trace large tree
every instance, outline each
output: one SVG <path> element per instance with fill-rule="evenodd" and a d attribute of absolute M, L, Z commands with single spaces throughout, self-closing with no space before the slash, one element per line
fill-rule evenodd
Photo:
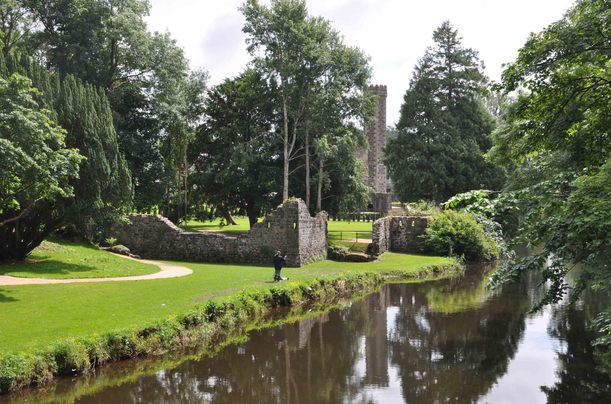
<path fill-rule="evenodd" d="M 72 74 L 84 81 L 104 88 L 112 109 L 114 126 L 134 179 L 136 208 L 142 210 L 162 206 L 166 212 L 175 211 L 177 205 L 184 203 L 184 183 L 186 170 L 184 166 L 184 143 L 195 126 L 189 109 L 176 106 L 189 104 L 202 97 L 191 97 L 191 91 L 182 91 L 198 82 L 200 94 L 204 89 L 203 80 L 191 80 L 187 61 L 182 51 L 168 34 L 152 33 L 148 31 L 145 20 L 150 8 L 149 0 L 53 0 L 22 0 L 17 2 L 26 6 L 36 24 L 32 41 L 48 65 L 62 74 Z"/>
<path fill-rule="evenodd" d="M 610 57 L 611 53 L 611 2 L 607 0 L 577 1 L 562 19 L 550 25 L 539 33 L 532 35 L 520 50 L 517 60 L 503 71 L 501 90 L 508 92 L 519 91 L 519 96 L 506 110 L 494 135 L 494 145 L 489 156 L 511 172 L 505 194 L 518 202 L 520 216 L 520 225 L 517 241 L 524 241 L 537 248 L 537 254 L 507 266 L 497 275 L 497 281 L 517 276 L 526 269 L 541 270 L 551 285 L 542 303 L 550 303 L 560 300 L 568 288 L 565 277 L 574 268 L 581 267 L 576 293 L 591 286 L 609 293 L 611 289 L 611 235 L 608 227 L 611 222 L 611 140 L 609 136 L 611 95 Z"/>
<path fill-rule="evenodd" d="M 272 96 L 266 82 L 257 71 L 249 69 L 235 78 L 226 80 L 210 90 L 207 99 L 203 123 L 199 129 L 195 140 L 189 151 L 193 165 L 192 182 L 196 187 L 194 194 L 198 203 L 211 206 L 216 210 L 218 215 L 226 217 L 230 225 L 229 213 L 238 210 L 244 211 L 249 218 L 251 225 L 256 222 L 260 215 L 280 202 L 277 192 L 281 170 L 280 149 L 273 126 L 276 121 Z"/>
<path fill-rule="evenodd" d="M 442 201 L 457 193 L 477 188 L 499 188 L 502 184 L 503 175 L 499 169 L 484 160 L 483 154 L 491 147 L 490 135 L 494 127 L 494 119 L 486 110 L 480 100 L 486 81 L 481 64 L 474 50 L 462 46 L 457 32 L 447 20 L 433 34 L 434 45 L 426 50 L 425 54 L 417 64 L 402 106 L 396 134 L 387 144 L 385 161 L 396 192 L 403 201 L 424 199 Z"/>
<path fill-rule="evenodd" d="M 36 99 L 40 96 L 40 92 L 31 86 L 30 80 L 18 74 L 14 74 L 5 79 L 0 74 L 0 260 L 9 259 L 22 259 L 46 237 L 51 231 L 55 230 L 62 219 L 61 215 L 51 207 L 74 195 L 73 180 L 78 177 L 80 164 L 83 158 L 76 149 L 67 148 L 65 143 L 66 133 L 58 124 L 51 119 L 52 113 L 42 107 Z"/>
<path fill-rule="evenodd" d="M 26 54 L 14 51 L 5 61 L 0 56 L 0 65 L 5 65 L 5 75 L 16 73 L 29 77 L 39 91 L 38 100 L 66 131 L 65 143 L 69 147 L 76 148 L 86 159 L 79 167 L 79 179 L 73 182 L 75 198 L 64 200 L 60 207 L 58 204 L 49 208 L 48 215 L 58 217 L 57 226 L 70 225 L 75 232 L 90 239 L 100 236 L 106 226 L 128 210 L 132 199 L 132 180 L 124 158 L 119 149 L 117 135 L 113 126 L 112 113 L 104 91 L 98 87 L 86 84 L 72 75 L 68 75 L 61 79 L 58 75 L 47 70 Z"/>
<path fill-rule="evenodd" d="M 368 60 L 360 50 L 346 46 L 338 32 L 333 29 L 327 20 L 309 15 L 304 0 L 274 0 L 269 7 L 263 6 L 256 0 L 248 0 L 242 8 L 246 21 L 243 31 L 247 34 L 248 51 L 254 56 L 254 64 L 262 73 L 275 97 L 281 116 L 282 154 L 283 168 L 282 196 L 285 200 L 293 189 L 302 193 L 309 206 L 311 197 L 311 168 L 316 148 L 312 147 L 318 137 L 331 133 L 340 127 L 348 127 L 355 121 L 364 118 L 366 98 L 364 91 L 370 76 Z M 292 173 L 303 173 L 304 182 L 289 188 L 289 178 Z M 319 167 L 323 160 L 319 158 L 317 163 Z M 345 161 L 354 167 L 354 161 Z M 327 107 L 331 108 L 321 113 Z"/>

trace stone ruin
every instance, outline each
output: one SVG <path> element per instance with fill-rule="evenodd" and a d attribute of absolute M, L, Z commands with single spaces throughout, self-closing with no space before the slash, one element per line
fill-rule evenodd
<path fill-rule="evenodd" d="M 428 216 L 388 216 L 378 219 L 373 223 L 372 242 L 368 249 L 371 254 L 378 255 L 386 251 L 412 253 L 426 253 L 424 241 L 422 237 L 430 224 L 431 218 Z"/>
<path fill-rule="evenodd" d="M 312 218 L 305 203 L 299 199 L 289 199 L 264 218 L 262 222 L 256 223 L 249 232 L 235 237 L 216 232 L 191 232 L 183 230 L 162 215 L 129 215 L 130 223 L 116 228 L 114 232 L 118 243 L 125 245 L 134 253 L 144 258 L 181 261 L 220 263 L 246 263 L 271 265 L 275 251 L 280 250 L 287 258 L 287 265 L 297 267 L 326 258 L 327 250 L 327 213 L 321 212 Z"/>
<path fill-rule="evenodd" d="M 373 192 L 370 196 L 371 203 L 368 209 L 378 212 L 389 212 L 392 207 L 392 195 L 390 192 L 390 182 L 388 178 L 387 169 L 383 163 L 384 153 L 387 138 L 386 123 L 386 109 L 387 87 L 384 85 L 373 85 L 368 87 L 368 91 L 376 96 L 376 105 L 374 119 L 365 129 L 369 147 L 367 150 L 361 150 L 358 156 L 364 164 L 366 171 L 366 184 L 373 188 Z"/>

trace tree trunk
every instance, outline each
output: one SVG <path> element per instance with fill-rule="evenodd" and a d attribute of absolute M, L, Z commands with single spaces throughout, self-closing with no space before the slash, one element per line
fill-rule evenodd
<path fill-rule="evenodd" d="M 7 260 L 22 260 L 35 248 L 42 243 L 45 238 L 61 224 L 62 217 L 53 218 L 53 207 L 48 203 L 43 203 L 35 209 L 19 219 L 8 223 L 0 227 L 0 261 Z"/>
<path fill-rule="evenodd" d="M 237 225 L 237 222 L 233 219 L 231 215 L 228 211 L 224 211 L 223 213 L 223 217 L 228 225 Z"/>
<path fill-rule="evenodd" d="M 284 157 L 283 166 L 283 187 L 282 200 L 283 202 L 288 199 L 289 175 L 289 139 L 288 116 L 287 103 L 286 96 L 283 96 L 283 110 L 284 126 L 283 159 Z"/>
<path fill-rule="evenodd" d="M 252 229 L 253 225 L 258 222 L 257 221 L 260 213 L 260 209 L 257 208 L 253 202 L 249 201 L 247 201 L 246 212 L 247 215 L 249 220 L 250 229 Z"/>
<path fill-rule="evenodd" d="M 309 130 L 306 123 L 305 134 L 305 203 L 308 208 L 310 207 L 311 192 L 310 187 L 310 164 L 309 141 Z"/>
<path fill-rule="evenodd" d="M 318 175 L 317 192 L 316 211 L 319 212 L 322 210 L 322 186 L 324 175 L 324 162 L 321 158 L 319 161 Z"/>

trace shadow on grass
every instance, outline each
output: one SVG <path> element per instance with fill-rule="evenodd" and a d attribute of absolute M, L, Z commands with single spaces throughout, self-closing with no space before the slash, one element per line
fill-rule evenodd
<path fill-rule="evenodd" d="M 36 263 L 31 263 L 23 262 L 10 264 L 0 267 L 0 274 L 9 275 L 24 273 L 41 276 L 58 275 L 67 275 L 77 273 L 85 273 L 98 269 L 94 266 L 68 263 L 55 260 L 45 260 L 44 262 Z"/>
<path fill-rule="evenodd" d="M 13 302 L 18 301 L 15 298 L 7 295 L 0 289 L 0 303 Z"/>

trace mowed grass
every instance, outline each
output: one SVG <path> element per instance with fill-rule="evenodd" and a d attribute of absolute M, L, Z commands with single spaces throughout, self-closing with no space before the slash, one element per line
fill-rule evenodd
<path fill-rule="evenodd" d="M 208 221 L 204 222 L 195 220 L 190 220 L 180 226 L 184 229 L 190 231 L 221 231 L 228 234 L 239 234 L 247 232 L 250 230 L 250 226 L 248 218 L 243 216 L 234 216 L 233 218 L 237 225 L 221 226 L 221 219 L 218 218 L 212 221 Z"/>
<path fill-rule="evenodd" d="M 115 256 L 94 246 L 85 245 L 52 239 L 44 242 L 38 247 L 24 261 L 0 265 L 0 274 L 19 277 L 64 278 L 68 279 L 79 278 L 98 278 L 143 275 L 158 272 L 159 268 L 154 265 L 145 264 Z"/>
<path fill-rule="evenodd" d="M 181 225 L 183 229 L 191 231 L 220 231 L 229 234 L 240 234 L 250 231 L 249 218 L 241 216 L 233 216 L 238 225 L 221 226 L 221 219 L 216 219 L 212 221 L 206 222 L 191 220 Z M 328 221 L 328 232 L 340 232 L 345 233 L 345 237 L 350 238 L 354 238 L 357 232 L 370 234 L 362 234 L 370 239 L 372 228 L 372 222 L 340 221 Z M 337 237 L 330 234 L 330 236 Z"/>
<path fill-rule="evenodd" d="M 13 352 L 47 345 L 61 339 L 102 334 L 109 331 L 144 326 L 152 322 L 183 313 L 189 309 L 210 299 L 248 290 L 268 288 L 272 286 L 273 268 L 260 266 L 189 263 L 176 263 L 193 269 L 193 275 L 180 278 L 125 282 L 113 282 L 48 285 L 0 286 L 0 352 Z M 449 258 L 386 253 L 377 262 L 363 263 L 345 263 L 329 261 L 322 261 L 300 268 L 285 268 L 281 274 L 290 278 L 289 282 L 309 280 L 319 277 L 327 277 L 341 273 L 373 271 L 383 272 L 397 270 L 417 272 L 422 266 L 452 262 Z"/>

